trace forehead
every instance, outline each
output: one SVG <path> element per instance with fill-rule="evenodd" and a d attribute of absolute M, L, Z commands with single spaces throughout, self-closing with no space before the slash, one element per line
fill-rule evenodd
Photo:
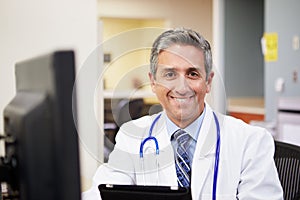
<path fill-rule="evenodd" d="M 189 45 L 180 45 L 176 44 L 160 52 L 158 56 L 158 65 L 162 66 L 177 67 L 182 67 L 186 66 L 190 67 L 192 66 L 196 68 L 204 68 L 204 56 L 203 51 L 193 46 Z"/>

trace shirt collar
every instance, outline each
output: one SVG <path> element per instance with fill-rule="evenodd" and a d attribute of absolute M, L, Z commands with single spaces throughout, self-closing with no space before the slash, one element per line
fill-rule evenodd
<path fill-rule="evenodd" d="M 197 119 L 184 129 L 196 142 L 197 139 L 199 134 L 203 121 L 205 115 L 206 107 L 205 105 L 203 112 L 202 113 Z M 166 120 L 167 130 L 170 138 L 170 140 L 172 135 L 176 130 L 181 129 L 176 125 L 169 119 L 167 115 L 166 116 Z"/>

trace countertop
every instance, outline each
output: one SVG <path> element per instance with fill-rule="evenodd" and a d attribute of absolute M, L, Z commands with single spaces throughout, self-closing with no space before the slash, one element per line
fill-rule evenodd
<path fill-rule="evenodd" d="M 255 114 L 264 115 L 265 113 L 264 97 L 237 97 L 235 98 L 228 98 L 227 101 L 227 111 L 230 112 L 244 113 Z"/>

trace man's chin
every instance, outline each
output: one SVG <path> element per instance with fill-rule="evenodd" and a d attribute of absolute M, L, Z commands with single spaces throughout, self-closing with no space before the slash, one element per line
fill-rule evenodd
<path fill-rule="evenodd" d="M 195 117 L 195 110 L 183 110 L 179 111 L 181 110 L 176 110 L 177 112 L 172 115 L 179 121 L 183 121 L 181 122 L 188 121 L 195 118 L 194 115 Z"/>

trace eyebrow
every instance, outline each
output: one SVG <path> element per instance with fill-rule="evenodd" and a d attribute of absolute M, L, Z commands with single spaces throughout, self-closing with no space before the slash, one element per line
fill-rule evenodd
<path fill-rule="evenodd" d="M 176 65 L 175 67 L 173 66 L 160 64 L 159 66 L 163 67 L 162 68 L 162 70 L 167 71 L 171 70 L 175 70 L 176 69 Z M 199 66 L 193 66 L 195 67 L 190 67 L 186 70 L 189 71 L 197 70 L 195 71 L 201 71 L 201 67 Z"/>
<path fill-rule="evenodd" d="M 164 71 L 176 71 L 176 68 L 174 67 L 165 67 L 160 70 Z"/>
<path fill-rule="evenodd" d="M 197 71 L 201 71 L 201 68 L 197 66 L 193 67 L 188 68 L 188 71 L 192 71 L 196 70 Z"/>

